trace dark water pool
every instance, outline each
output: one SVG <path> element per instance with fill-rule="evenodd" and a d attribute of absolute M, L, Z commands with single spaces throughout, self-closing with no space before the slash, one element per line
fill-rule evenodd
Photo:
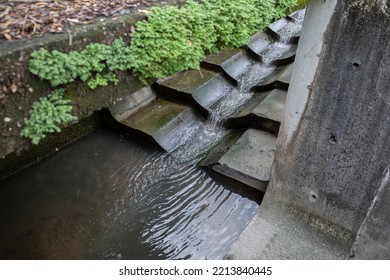
<path fill-rule="evenodd" d="M 261 199 L 261 194 L 213 174 L 209 173 L 193 164 L 177 162 L 168 155 L 133 141 L 122 138 L 120 134 L 103 129 L 87 136 L 38 164 L 15 175 L 0 183 L 0 258 L 5 259 L 202 259 L 221 259 L 255 214 Z"/>

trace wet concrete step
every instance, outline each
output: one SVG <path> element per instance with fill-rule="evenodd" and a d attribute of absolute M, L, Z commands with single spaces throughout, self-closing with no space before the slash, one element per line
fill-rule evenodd
<path fill-rule="evenodd" d="M 147 87 L 135 93 L 132 93 L 112 105 L 109 109 L 114 118 L 122 125 L 121 129 L 128 132 L 132 135 L 141 137 L 168 152 L 172 151 L 184 143 L 189 136 L 187 127 L 190 126 L 195 130 L 202 122 L 200 117 L 189 107 L 185 105 L 160 98 L 158 98 L 151 88 Z M 142 102 L 137 104 L 137 100 Z"/>
<path fill-rule="evenodd" d="M 293 21 L 298 24 L 301 25 L 303 25 L 304 20 L 306 11 L 306 8 L 299 10 L 292 13 L 286 17 L 288 20 Z"/>
<path fill-rule="evenodd" d="M 210 113 L 209 108 L 218 100 L 226 95 L 226 93 L 231 91 L 234 86 L 221 74 L 201 69 L 201 71 L 192 70 L 178 73 L 170 77 L 159 80 L 153 86 L 158 93 L 158 94 L 176 102 L 183 102 L 194 108 L 200 115 L 206 119 L 209 117 Z"/>
<path fill-rule="evenodd" d="M 243 50 L 234 51 L 230 50 L 222 51 L 220 53 L 206 57 L 202 64 L 205 67 L 209 69 L 217 70 L 221 72 L 225 78 L 230 81 L 233 85 L 237 85 L 242 90 L 246 91 L 258 83 L 268 79 L 270 75 L 273 75 L 277 67 L 281 67 L 289 64 L 294 61 L 297 46 L 283 43 L 274 43 L 265 45 L 263 50 L 259 51 L 257 61 L 251 57 Z"/>
<path fill-rule="evenodd" d="M 120 121 L 126 118 L 130 115 L 134 113 L 139 109 L 150 103 L 153 100 L 157 98 L 157 96 L 154 92 L 150 87 L 145 87 L 135 92 L 126 95 L 112 102 L 109 108 L 112 115 L 116 120 Z"/>
<path fill-rule="evenodd" d="M 287 92 L 283 90 L 275 89 L 268 93 L 264 93 L 267 95 L 260 103 L 254 102 L 247 108 L 239 114 L 237 116 L 227 119 L 225 123 L 225 127 L 229 129 L 242 129 L 253 128 L 263 130 L 275 135 L 279 133 L 280 124 L 286 100 Z"/>
<path fill-rule="evenodd" d="M 201 66 L 207 68 L 216 70 L 221 72 L 233 85 L 238 86 L 240 78 L 255 62 L 245 51 L 240 49 L 234 50 L 223 50 L 217 53 L 208 56 L 201 62 Z"/>
<path fill-rule="evenodd" d="M 263 81 L 259 84 L 254 86 L 251 90 L 257 92 L 262 92 L 269 91 L 275 89 L 279 89 L 287 91 L 288 89 L 292 74 L 293 67 L 293 63 L 288 65 L 280 68 L 271 75 L 267 79 Z"/>
<path fill-rule="evenodd" d="M 276 149 L 276 137 L 268 133 L 253 129 L 249 129 L 236 140 L 222 156 L 220 150 L 224 151 L 223 148 L 218 147 L 213 150 L 213 154 L 208 156 L 208 159 L 201 163 L 202 165 L 206 165 L 215 171 L 261 191 L 265 192 L 269 179 L 270 181 L 271 170 L 274 160 L 274 152 Z"/>
<path fill-rule="evenodd" d="M 265 28 L 265 32 L 275 40 L 286 42 L 293 44 L 297 44 L 298 43 L 303 22 L 300 21 L 300 14 L 292 14 L 292 15 L 281 19 L 272 23 L 267 27 Z"/>
<path fill-rule="evenodd" d="M 201 88 L 211 81 L 214 78 L 219 79 L 217 73 L 202 69 L 198 71 L 196 70 L 191 70 L 177 73 L 169 77 L 158 80 L 157 82 L 153 84 L 153 87 L 156 91 L 160 95 L 170 100 L 181 103 L 185 103 L 191 106 L 202 116 L 207 119 L 209 114 L 202 101 L 201 97 L 197 98 L 193 95 Z M 211 99 L 218 98 L 213 96 Z M 206 103 L 210 101 L 205 101 Z"/>
<path fill-rule="evenodd" d="M 270 36 L 263 31 L 260 31 L 251 36 L 248 43 L 245 47 L 248 53 L 259 61 L 262 62 L 263 60 L 261 55 L 260 55 L 269 45 L 273 40 Z"/>

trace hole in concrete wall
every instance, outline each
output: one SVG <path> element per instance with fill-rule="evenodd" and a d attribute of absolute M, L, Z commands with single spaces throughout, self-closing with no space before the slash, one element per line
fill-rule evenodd
<path fill-rule="evenodd" d="M 329 139 L 329 143 L 334 144 L 338 143 L 337 142 L 337 138 L 335 134 L 331 134 L 330 138 Z"/>
<path fill-rule="evenodd" d="M 360 63 L 358 62 L 353 62 L 352 65 L 354 68 L 359 68 L 360 67 Z"/>
<path fill-rule="evenodd" d="M 313 191 L 311 191 L 310 194 L 309 198 L 310 202 L 314 203 L 315 201 L 316 203 L 317 198 L 317 194 Z"/>

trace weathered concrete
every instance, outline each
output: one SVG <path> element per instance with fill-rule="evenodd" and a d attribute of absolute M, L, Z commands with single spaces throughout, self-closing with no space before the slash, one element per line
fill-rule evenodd
<path fill-rule="evenodd" d="M 295 60 L 295 56 L 297 48 L 297 47 L 293 45 L 287 52 L 285 52 L 276 59 L 273 63 L 273 65 L 278 66 L 278 67 L 287 65 L 293 63 Z"/>
<path fill-rule="evenodd" d="M 292 63 L 290 65 L 280 68 L 272 75 L 258 86 L 254 86 L 251 90 L 258 92 L 256 98 L 254 98 L 248 106 L 247 106 L 237 114 L 227 119 L 225 123 L 225 127 L 231 129 L 239 129 L 254 128 L 266 131 L 277 136 L 279 129 L 287 94 L 286 90 L 288 89 L 293 67 Z"/>
<path fill-rule="evenodd" d="M 158 97 L 150 87 L 145 87 L 133 93 L 131 93 L 121 97 L 114 101 L 109 105 L 109 109 L 114 118 L 121 121 L 127 118 L 138 110 L 150 103 Z"/>
<path fill-rule="evenodd" d="M 200 118 L 189 107 L 182 104 L 159 98 L 158 98 L 151 88 L 147 87 L 137 92 L 124 97 L 115 104 L 111 105 L 109 109 L 116 120 L 122 124 L 121 129 L 125 131 L 130 129 L 132 134 L 139 136 L 147 140 L 151 143 L 169 152 L 174 150 L 185 142 L 189 135 L 183 135 L 187 130 L 187 126 L 191 126 L 195 130 L 201 123 Z"/>
<path fill-rule="evenodd" d="M 216 75 L 210 80 L 200 88 L 195 91 L 192 96 L 196 102 L 204 108 L 209 111 L 211 106 L 218 100 L 225 96 L 229 92 L 232 90 L 233 86 L 229 82 L 223 75 Z"/>
<path fill-rule="evenodd" d="M 255 33 L 253 36 L 252 35 L 247 46 L 245 46 L 245 47 L 249 53 L 260 61 L 262 61 L 262 58 L 260 54 L 261 53 L 265 50 L 272 41 L 272 38 L 263 31 Z"/>
<path fill-rule="evenodd" d="M 198 71 L 196 70 L 183 71 L 166 78 L 161 79 L 154 83 L 153 87 L 158 93 L 166 98 L 175 102 L 180 102 L 185 103 L 191 106 L 200 114 L 206 119 L 210 113 L 199 102 L 194 98 L 193 94 L 201 88 L 217 75 L 216 73 L 206 70 L 202 69 Z"/>
<path fill-rule="evenodd" d="M 329 227 L 315 217 L 309 215 L 305 215 L 300 209 L 289 208 L 276 204 L 271 204 L 271 200 L 263 201 L 261 207 L 254 218 L 239 238 L 233 245 L 225 259 L 252 260 L 256 259 L 273 260 L 305 260 L 346 259 L 349 253 L 350 245 L 352 238 L 349 232 L 345 232 L 342 228 Z"/>
<path fill-rule="evenodd" d="M 284 18 L 281 19 L 272 23 L 268 26 L 265 28 L 265 32 L 275 40 L 280 40 L 281 38 L 280 33 L 279 31 L 286 27 L 290 22 L 288 19 Z"/>
<path fill-rule="evenodd" d="M 239 49 L 224 49 L 214 54 L 211 54 L 205 57 L 201 62 L 201 67 L 207 69 L 220 72 L 224 77 L 234 85 L 236 86 L 238 85 L 238 81 L 227 72 L 225 70 L 231 62 L 231 61 L 235 61 L 237 57 L 241 57 L 243 55 L 243 51 Z"/>
<path fill-rule="evenodd" d="M 303 29 L 279 138 L 275 164 L 269 186 L 255 222 L 250 225 L 230 252 L 230 258 L 285 258 L 292 259 L 337 258 L 376 259 L 389 257 L 389 231 L 390 211 L 388 207 L 390 141 L 390 96 L 388 92 L 388 81 L 390 77 L 390 9 L 384 1 L 317 1 L 309 5 Z M 256 232 L 259 240 L 256 249 L 242 249 L 253 248 L 253 236 L 252 232 Z M 314 221 L 313 227 L 307 226 L 304 217 Z M 270 224 L 271 220 L 284 221 L 278 224 Z"/>
<path fill-rule="evenodd" d="M 303 18 L 306 10 L 300 10 L 280 20 L 270 24 L 265 30 L 268 34 L 276 40 L 286 40 L 291 43 L 296 43 L 300 35 L 301 30 L 301 26 L 303 22 Z"/>
<path fill-rule="evenodd" d="M 229 177 L 237 180 L 264 192 L 270 178 L 271 169 L 274 159 L 274 152 L 276 148 L 276 137 L 258 130 L 248 129 L 228 151 L 215 163 L 209 166 L 214 170 Z"/>
<path fill-rule="evenodd" d="M 287 93 L 286 91 L 278 90 L 274 90 L 252 111 L 253 114 L 260 117 L 278 122 L 280 123 L 282 116 L 282 115 L 284 108 Z"/>
<path fill-rule="evenodd" d="M 224 71 L 229 78 L 229 80 L 234 80 L 237 86 L 242 75 L 246 74 L 245 73 L 254 63 L 253 59 L 247 54 L 243 51 L 240 51 L 240 52 L 233 56 L 228 60 L 224 63 L 223 62 L 222 67 Z"/>
<path fill-rule="evenodd" d="M 275 89 L 279 89 L 287 91 L 288 90 L 291 78 L 293 66 L 293 64 L 288 64 L 287 66 L 279 68 L 276 72 L 267 79 L 258 85 L 253 86 L 251 90 L 254 91 L 258 92 L 262 92 L 269 91 Z"/>
<path fill-rule="evenodd" d="M 366 216 L 361 225 L 349 256 L 350 259 L 390 259 L 390 236 L 389 209 L 388 205 L 390 200 L 390 170 L 388 169 L 384 172 L 382 181 L 372 202 L 369 208 Z"/>
<path fill-rule="evenodd" d="M 251 107 L 253 108 L 248 108 L 235 117 L 230 118 L 225 122 L 225 126 L 231 129 L 254 128 L 263 130 L 271 133 L 277 136 L 279 129 L 281 120 L 284 108 L 285 100 L 287 95 L 286 91 L 275 89 L 268 93 L 265 93 L 266 97 L 259 103 L 255 107 L 256 101 Z"/>
<path fill-rule="evenodd" d="M 215 148 L 211 151 L 201 165 L 210 167 L 217 172 L 260 190 L 265 191 L 269 178 L 269 174 L 273 161 L 273 147 L 276 138 L 266 132 L 277 135 L 279 129 L 282 110 L 283 110 L 286 93 L 292 70 L 291 64 L 284 67 L 278 67 L 274 65 L 288 64 L 295 56 L 296 46 L 289 43 L 272 41 L 264 32 L 259 32 L 250 39 L 246 49 L 253 48 L 251 52 L 257 54 L 258 58 L 254 55 L 250 56 L 242 50 L 225 50 L 207 57 L 202 62 L 202 67 L 218 72 L 213 74 L 208 71 L 186 71 L 158 81 L 154 86 L 155 90 L 172 100 L 184 102 L 190 105 L 198 112 L 206 111 L 209 116 L 217 108 L 217 115 L 221 106 L 232 106 L 224 99 L 229 98 L 230 94 L 243 94 L 247 91 L 259 91 L 252 95 L 249 102 L 237 107 L 237 112 L 231 112 L 235 116 L 225 120 L 225 128 L 242 129 L 255 128 L 263 131 L 263 132 L 250 129 L 241 136 L 237 133 L 231 133 Z M 282 18 L 281 22 L 287 22 L 286 34 L 291 31 L 291 25 L 300 27 L 300 25 L 291 18 L 287 20 Z M 295 34 L 295 28 L 291 34 Z M 260 158 L 265 162 L 259 162 Z M 240 87 L 234 89 L 235 85 Z M 283 39 L 289 38 L 286 35 Z M 258 83 L 260 85 L 252 87 Z"/>
<path fill-rule="evenodd" d="M 271 77 L 270 80 L 267 81 L 263 84 L 273 83 L 271 82 L 278 81 L 285 84 L 289 84 L 291 80 L 292 72 L 293 68 L 293 64 L 289 64 L 288 66 L 282 68 L 278 71 L 277 75 Z"/>

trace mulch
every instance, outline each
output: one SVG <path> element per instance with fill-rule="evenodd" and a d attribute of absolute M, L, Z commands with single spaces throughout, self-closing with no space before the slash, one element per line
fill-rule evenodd
<path fill-rule="evenodd" d="M 165 2 L 158 0 L 57 0 L 0 0 L 0 42 L 7 40 L 12 41 L 35 36 L 40 36 L 48 32 L 53 33 L 61 33 L 65 32 L 67 27 L 69 26 L 93 23 L 97 18 L 106 17 L 113 18 L 128 13 L 136 9 L 144 9 L 150 6 Z"/>

